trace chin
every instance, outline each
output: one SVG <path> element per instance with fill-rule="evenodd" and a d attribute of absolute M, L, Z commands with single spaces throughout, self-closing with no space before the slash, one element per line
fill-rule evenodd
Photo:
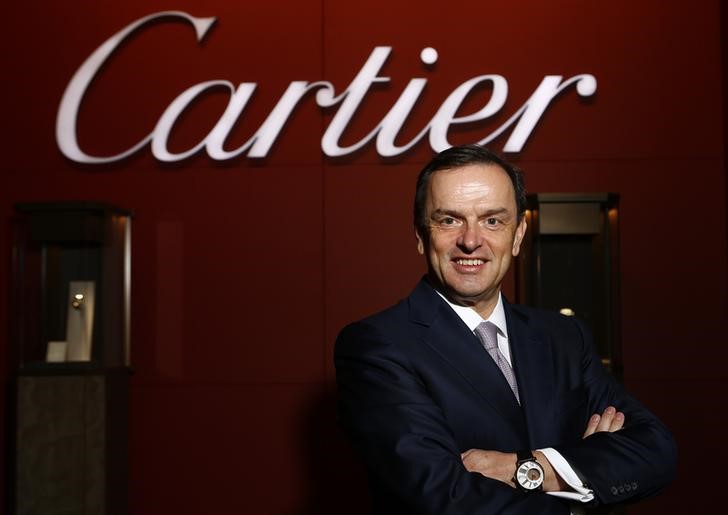
<path fill-rule="evenodd" d="M 480 280 L 476 283 L 469 281 L 462 282 L 456 283 L 451 283 L 450 290 L 457 293 L 459 295 L 465 297 L 475 297 L 482 296 L 490 288 Z"/>
<path fill-rule="evenodd" d="M 477 289 L 469 289 L 465 288 L 459 289 L 450 288 L 447 290 L 452 298 L 456 299 L 462 303 L 467 304 L 471 304 L 477 300 L 485 295 L 485 291 L 479 288 Z"/>

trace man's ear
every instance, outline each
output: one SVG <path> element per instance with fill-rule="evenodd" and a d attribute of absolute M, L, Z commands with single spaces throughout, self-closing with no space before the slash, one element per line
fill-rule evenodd
<path fill-rule="evenodd" d="M 425 250 L 424 246 L 424 242 L 417 228 L 415 228 L 415 235 L 417 242 L 417 250 L 420 255 L 424 255 Z"/>
<path fill-rule="evenodd" d="M 512 250 L 512 256 L 516 257 L 519 253 L 521 244 L 526 233 L 527 227 L 525 216 L 521 218 L 515 232 Z"/>

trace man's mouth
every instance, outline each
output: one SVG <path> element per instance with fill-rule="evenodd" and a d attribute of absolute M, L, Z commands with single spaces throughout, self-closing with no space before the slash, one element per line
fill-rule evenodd
<path fill-rule="evenodd" d="M 456 259 L 454 260 L 456 264 L 463 266 L 477 266 L 482 265 L 486 262 L 485 261 L 481 259 L 464 259 L 460 258 L 462 259 Z"/>

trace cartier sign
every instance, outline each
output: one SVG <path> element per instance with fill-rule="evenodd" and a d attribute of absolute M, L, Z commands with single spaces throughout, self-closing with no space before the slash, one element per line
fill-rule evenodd
<path fill-rule="evenodd" d="M 91 54 L 71 78 L 62 97 L 56 121 L 56 137 L 59 148 L 67 158 L 80 163 L 111 163 L 126 158 L 149 145 L 155 158 L 163 162 L 176 162 L 203 151 L 213 160 L 221 161 L 244 155 L 250 158 L 261 158 L 267 156 L 292 113 L 305 96 L 312 94 L 317 105 L 323 108 L 336 107 L 336 112 L 321 138 L 321 149 L 327 156 L 345 156 L 373 142 L 380 156 L 398 156 L 427 138 L 432 150 L 439 151 L 449 147 L 448 132 L 452 126 L 485 120 L 500 112 L 508 97 L 508 81 L 502 75 L 490 74 L 477 76 L 464 81 L 447 96 L 429 121 L 410 142 L 400 145 L 395 143 L 396 138 L 427 84 L 426 78 L 412 78 L 382 120 L 361 140 L 349 146 L 341 146 L 341 137 L 373 84 L 389 82 L 389 78 L 378 75 L 392 51 L 392 47 L 382 46 L 375 47 L 348 86 L 343 91 L 328 81 L 292 81 L 256 132 L 245 142 L 228 141 L 228 136 L 237 120 L 241 117 L 257 86 L 255 82 L 243 82 L 236 85 L 226 80 L 211 80 L 198 83 L 181 92 L 166 108 L 151 131 L 131 147 L 115 155 L 90 155 L 80 147 L 77 137 L 77 119 L 85 93 L 103 65 L 134 32 L 142 29 L 153 30 L 157 22 L 165 20 L 184 20 L 194 28 L 199 43 L 215 23 L 215 18 L 199 18 L 180 11 L 167 11 L 153 14 L 136 20 L 108 39 Z M 578 96 L 587 97 L 595 94 L 597 83 L 592 74 L 581 74 L 565 79 L 559 75 L 546 75 L 530 97 L 501 125 L 478 141 L 484 145 L 510 130 L 509 136 L 502 149 L 506 152 L 520 152 L 539 120 L 556 96 L 573 86 Z M 204 138 L 193 147 L 181 152 L 171 152 L 168 143 L 171 130 L 178 119 L 192 103 L 213 88 L 229 90 L 228 104 L 220 117 Z M 490 85 L 492 92 L 485 105 L 476 112 L 458 116 L 458 111 L 468 95 L 481 84 Z M 430 65 L 438 60 L 436 48 L 424 48 L 420 57 L 423 63 Z"/>

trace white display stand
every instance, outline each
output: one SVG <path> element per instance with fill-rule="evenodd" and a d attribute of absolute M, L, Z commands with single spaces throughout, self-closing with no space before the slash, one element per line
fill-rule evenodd
<path fill-rule="evenodd" d="M 67 351 L 67 361 L 91 361 L 91 355 L 93 323 L 94 319 L 95 285 L 94 281 L 71 281 L 69 287 L 69 294 L 66 339 L 68 344 Z"/>

